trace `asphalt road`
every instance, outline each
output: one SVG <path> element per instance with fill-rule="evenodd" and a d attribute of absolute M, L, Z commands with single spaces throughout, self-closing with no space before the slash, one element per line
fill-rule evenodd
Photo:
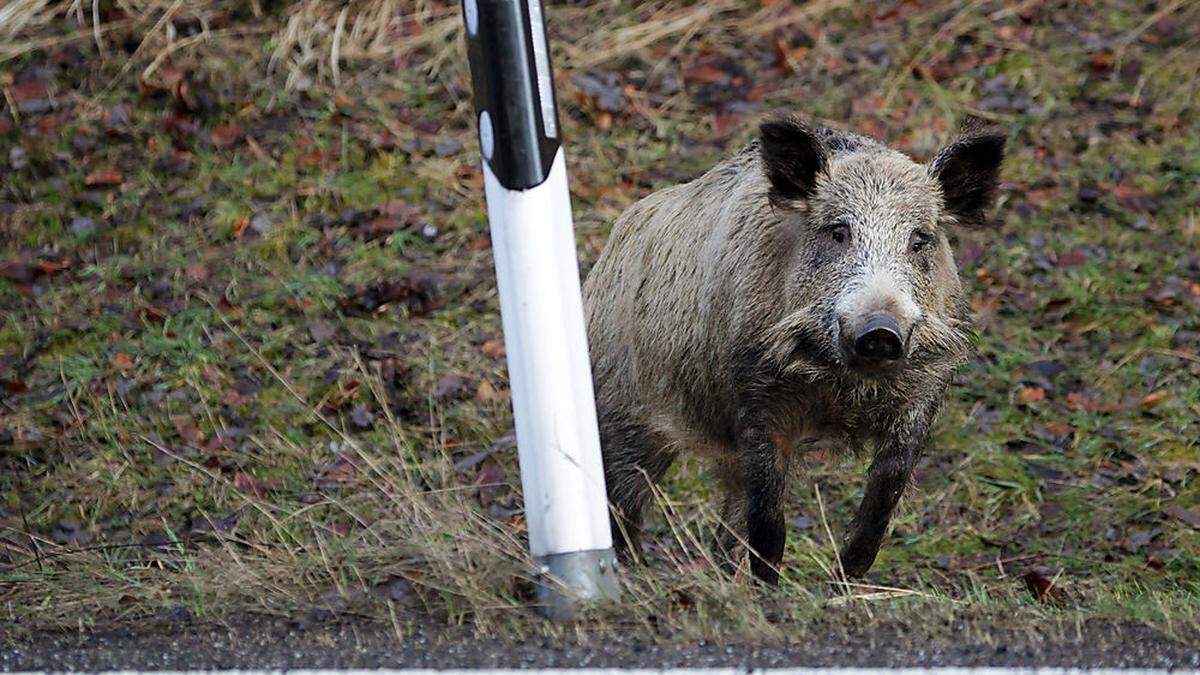
<path fill-rule="evenodd" d="M 364 621 L 295 622 L 246 616 L 218 626 L 184 619 L 88 633 L 39 633 L 20 637 L 0 636 L 0 671 L 27 670 L 61 671 L 131 669 L 146 670 L 346 668 L 407 668 L 734 667 L 748 668 L 841 666 L 877 667 L 992 666 L 1129 667 L 1168 669 L 1200 669 L 1200 645 L 1179 643 L 1143 627 L 1121 627 L 1092 623 L 1071 638 L 1055 639 L 1013 635 L 992 635 L 988 644 L 948 639 L 915 644 L 892 628 L 875 629 L 871 634 L 833 634 L 798 645 L 774 646 L 711 643 L 656 645 L 634 635 L 616 639 L 598 639 L 587 645 L 554 643 L 546 639 L 480 639 L 467 630 L 417 629 L 400 640 L 390 626 Z"/>

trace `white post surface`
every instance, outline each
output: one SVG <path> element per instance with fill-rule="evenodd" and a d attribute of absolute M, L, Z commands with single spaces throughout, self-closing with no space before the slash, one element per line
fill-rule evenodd
<path fill-rule="evenodd" d="M 547 180 L 528 190 L 511 190 L 502 186 L 485 161 L 483 169 L 511 387 L 529 543 L 532 555 L 573 594 L 582 598 L 611 597 L 615 589 L 610 526 L 584 320 L 579 274 L 563 150 L 557 149 Z"/>
<path fill-rule="evenodd" d="M 494 256 L 506 348 L 530 551 L 538 566 L 538 593 L 547 614 L 554 618 L 572 618 L 579 600 L 615 600 L 618 590 L 605 486 L 564 155 L 557 123 L 550 58 L 541 0 L 462 0 Z"/>

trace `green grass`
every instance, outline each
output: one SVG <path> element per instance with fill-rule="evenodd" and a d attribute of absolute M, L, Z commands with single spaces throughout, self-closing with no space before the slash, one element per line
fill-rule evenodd
<path fill-rule="evenodd" d="M 22 148 L 28 166 L 5 172 L 0 249 L 32 278 L 0 274 L 0 619 L 18 627 L 101 626 L 182 607 L 206 619 L 246 610 L 291 615 L 319 608 L 403 623 L 416 617 L 515 635 L 554 630 L 533 614 L 515 452 L 501 441 L 511 421 L 473 123 L 460 39 L 343 63 L 341 91 L 312 63 L 313 88 L 303 95 L 264 75 L 269 34 L 201 42 L 168 60 L 218 101 L 209 113 L 187 113 L 171 95 L 145 94 L 111 54 L 97 69 L 52 50 L 29 52 L 3 63 L 0 87 L 57 57 L 55 111 L 18 115 L 1 107 L 0 160 Z M 999 230 L 961 233 L 958 244 L 979 319 L 978 355 L 959 375 L 918 478 L 868 581 L 849 595 L 831 582 L 832 549 L 861 494 L 863 459 L 817 461 L 793 481 L 786 571 L 777 591 L 716 573 L 706 557 L 716 509 L 701 462 L 683 462 L 662 489 L 644 566 L 625 571 L 629 603 L 583 625 L 587 635 L 640 626 L 651 634 L 794 641 L 813 625 L 895 620 L 929 635 L 1001 626 L 1050 631 L 1092 620 L 1147 624 L 1185 641 L 1200 632 L 1200 535 L 1178 512 L 1200 513 L 1200 321 L 1200 232 L 1196 39 L 1184 27 L 1200 19 L 1193 4 L 1143 29 L 1151 5 L 1111 1 L 1099 7 L 1067 2 L 1008 13 L 1001 4 L 905 3 L 898 19 L 865 5 L 733 4 L 714 16 L 676 3 L 553 8 L 550 13 L 581 256 L 586 270 L 620 211 L 649 192 L 695 175 L 752 136 L 756 118 L 777 106 L 798 109 L 833 124 L 875 133 L 924 159 L 931 155 L 966 113 L 982 114 L 1011 130 Z M 686 73 L 707 62 L 740 65 L 753 87 L 706 89 Z M 1020 577 L 1034 566 L 1060 570 L 1061 601 L 1039 604 Z M 403 10 L 426 31 L 455 18 L 453 5 L 414 3 Z M 615 78 L 620 109 L 608 111 L 578 77 Z M 799 33 L 812 33 L 792 73 L 776 66 L 775 37 L 797 47 Z M 237 123 L 256 143 L 214 148 L 211 129 Z M 84 177 L 103 167 L 122 172 L 120 187 L 88 187 Z M 112 133 L 104 117 L 120 103 L 129 108 L 129 128 Z M 395 230 L 370 235 L 370 223 L 398 203 Z M 197 123 L 195 134 L 170 130 L 172 113 Z M 491 446 L 497 451 L 464 469 L 454 465 Z M 1048 359 L 1062 368 L 1051 377 L 1029 365 Z M 70 43 L 87 58 L 97 54 L 91 39 Z M 92 233 L 71 226 L 83 215 L 98 224 Z M 621 46 L 646 30 L 653 34 L 633 50 Z M 37 269 L 65 258 L 71 262 L 52 274 Z M 397 578 L 410 590 L 384 597 Z M 42 31 L 69 30 L 61 17 Z M 137 55 L 136 75 L 155 51 Z M 278 27 L 282 14 L 255 19 Z"/>

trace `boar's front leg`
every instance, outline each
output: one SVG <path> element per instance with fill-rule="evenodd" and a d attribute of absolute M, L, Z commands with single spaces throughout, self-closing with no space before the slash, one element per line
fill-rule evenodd
<path fill-rule="evenodd" d="M 746 510 L 747 538 L 750 549 L 751 570 L 755 577 L 768 584 L 774 585 L 778 582 L 779 570 L 785 543 L 786 531 L 783 509 L 786 472 L 776 443 L 765 420 L 751 419 L 742 424 L 738 439 L 741 471 L 746 493 Z"/>
<path fill-rule="evenodd" d="M 873 564 L 886 533 L 890 520 L 927 440 L 936 405 L 931 405 L 902 416 L 879 445 L 868 470 L 864 495 L 839 557 L 843 571 L 849 577 L 863 576 Z"/>

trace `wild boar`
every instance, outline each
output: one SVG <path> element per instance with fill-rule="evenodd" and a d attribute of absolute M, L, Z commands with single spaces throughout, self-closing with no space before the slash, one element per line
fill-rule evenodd
<path fill-rule="evenodd" d="M 1000 130 L 974 122 L 924 166 L 870 138 L 812 125 L 795 115 L 778 115 L 760 125 L 758 140 L 693 181 L 658 191 L 624 211 L 586 282 L 584 295 L 607 484 L 618 550 L 627 558 L 636 555 L 642 513 L 657 483 L 682 451 L 709 456 L 724 490 L 723 531 L 716 543 L 725 565 L 738 566 L 749 544 L 752 574 L 768 583 L 776 583 L 786 536 L 783 503 L 789 465 L 815 447 L 858 451 L 869 445 L 873 453 L 860 507 L 839 553 L 846 575 L 862 576 L 873 564 L 895 508 L 926 443 L 933 420 L 957 366 L 969 355 L 970 314 L 947 236 L 951 227 L 982 226 L 995 195 L 1006 137 Z"/>

